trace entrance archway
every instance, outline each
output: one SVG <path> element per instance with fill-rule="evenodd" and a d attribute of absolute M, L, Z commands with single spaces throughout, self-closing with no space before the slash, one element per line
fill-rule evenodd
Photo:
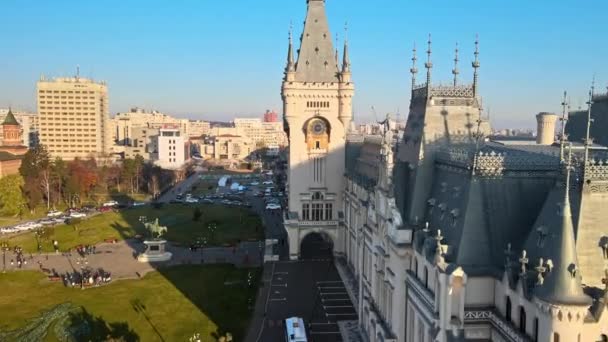
<path fill-rule="evenodd" d="M 325 259 L 333 259 L 333 242 L 330 236 L 326 234 L 314 232 L 310 233 L 303 238 L 300 247 L 300 260 Z"/>

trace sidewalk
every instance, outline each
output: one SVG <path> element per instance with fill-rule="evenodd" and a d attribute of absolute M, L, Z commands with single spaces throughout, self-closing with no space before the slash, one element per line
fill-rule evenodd
<path fill-rule="evenodd" d="M 336 258 L 334 261 L 336 268 L 345 286 L 347 292 L 351 300 L 356 311 L 358 312 L 359 307 L 358 303 L 359 285 L 358 281 L 348 267 L 346 260 L 343 258 Z M 351 321 L 339 321 L 338 325 L 344 342 L 362 342 L 366 341 L 362 336 L 357 320 Z"/>
<path fill-rule="evenodd" d="M 271 288 L 269 285 L 272 280 L 274 269 L 274 263 L 265 263 L 263 270 L 262 281 L 256 299 L 254 309 L 245 340 L 245 342 L 258 342 L 266 323 L 266 315 L 269 295 Z"/>

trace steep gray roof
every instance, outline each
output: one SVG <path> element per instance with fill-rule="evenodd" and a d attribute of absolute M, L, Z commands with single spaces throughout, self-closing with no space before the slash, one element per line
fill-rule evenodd
<path fill-rule="evenodd" d="M 591 305 L 591 298 L 584 294 L 578 264 L 573 222 L 568 191 L 564 185 L 558 185 L 550 192 L 537 220 L 526 241 L 525 248 L 529 251 L 530 261 L 528 266 L 529 270 L 535 274 L 538 279 L 542 279 L 542 284 L 537 283 L 533 293 L 540 299 L 550 303 L 568 305 Z M 541 278 L 537 266 L 544 267 Z"/>
<path fill-rule="evenodd" d="M 334 54 L 334 50 L 325 9 L 325 0 L 308 0 L 308 9 L 301 41 L 296 68 L 295 80 L 299 82 L 339 82 L 338 73 L 338 66 Z"/>

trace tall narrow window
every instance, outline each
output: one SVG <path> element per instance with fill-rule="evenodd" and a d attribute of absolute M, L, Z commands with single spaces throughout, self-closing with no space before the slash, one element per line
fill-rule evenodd
<path fill-rule="evenodd" d="M 506 317 L 507 322 L 511 322 L 511 301 L 509 297 L 507 297 L 506 300 L 505 319 Z"/>
<path fill-rule="evenodd" d="M 519 331 L 525 334 L 526 332 L 526 314 L 525 310 L 523 306 L 520 306 L 519 319 Z"/>
<path fill-rule="evenodd" d="M 560 342 L 560 337 L 559 333 L 555 332 L 553 335 L 553 342 Z"/>
<path fill-rule="evenodd" d="M 539 319 L 537 318 L 535 318 L 534 323 L 534 342 L 538 342 L 539 326 Z M 608 342 L 607 340 L 606 342 Z"/>
<path fill-rule="evenodd" d="M 333 219 L 332 215 L 333 209 L 333 204 L 331 203 L 326 203 L 325 206 L 325 220 L 328 221 Z"/>
<path fill-rule="evenodd" d="M 302 218 L 305 222 L 306 221 L 310 220 L 310 205 L 307 203 L 303 203 L 302 206 Z"/>

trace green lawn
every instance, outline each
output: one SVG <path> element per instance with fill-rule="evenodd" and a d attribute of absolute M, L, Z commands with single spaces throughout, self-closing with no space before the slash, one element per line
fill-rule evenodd
<path fill-rule="evenodd" d="M 259 269 L 237 269 L 228 265 L 197 266 L 189 265 L 169 268 L 148 274 L 142 280 L 123 280 L 102 287 L 83 290 L 65 287 L 59 283 L 49 283 L 42 274 L 34 272 L 13 272 L 0 275 L 0 308 L 0 340 L 42 340 L 36 331 L 47 331 L 46 341 L 58 341 L 54 331 L 63 326 L 83 326 L 82 321 L 88 322 L 88 327 L 77 340 L 96 341 L 105 340 L 106 336 L 123 337 L 125 341 L 186 341 L 195 333 L 200 333 L 204 341 L 214 341 L 218 333 L 232 332 L 235 341 L 243 341 L 251 313 L 248 305 L 254 303 L 260 274 Z M 247 286 L 248 271 L 253 273 L 253 287 Z M 48 311 L 63 303 L 70 309 Z M 24 330 L 27 335 L 20 335 L 17 329 Z"/>
<path fill-rule="evenodd" d="M 133 237 L 138 234 L 146 234 L 144 226 L 138 219 L 143 215 L 150 221 L 159 218 L 160 224 L 168 227 L 168 232 L 164 237 L 168 240 L 179 244 L 188 245 L 197 239 L 206 239 L 210 245 L 234 244 L 240 240 L 259 240 L 263 238 L 263 228 L 259 216 L 245 208 L 236 208 L 214 205 L 197 205 L 202 211 L 202 218 L 198 221 L 193 221 L 193 214 L 196 206 L 177 205 L 165 205 L 158 210 L 150 206 L 145 206 L 113 212 L 108 212 L 83 220 L 74 227 L 70 225 L 60 225 L 52 228 L 50 234 L 42 243 L 43 251 L 53 252 L 52 240 L 57 240 L 61 251 L 67 250 L 81 244 L 94 244 L 109 239 L 116 239 L 120 240 Z M 34 232 L 27 232 L 7 239 L 10 246 L 21 246 L 27 252 L 37 252 L 37 244 Z M 207 227 L 214 222 L 218 227 L 212 235 Z"/>
<path fill-rule="evenodd" d="M 217 181 L 213 180 L 199 180 L 199 181 L 195 183 L 189 191 L 195 196 L 200 196 L 215 193 L 217 188 Z"/>

